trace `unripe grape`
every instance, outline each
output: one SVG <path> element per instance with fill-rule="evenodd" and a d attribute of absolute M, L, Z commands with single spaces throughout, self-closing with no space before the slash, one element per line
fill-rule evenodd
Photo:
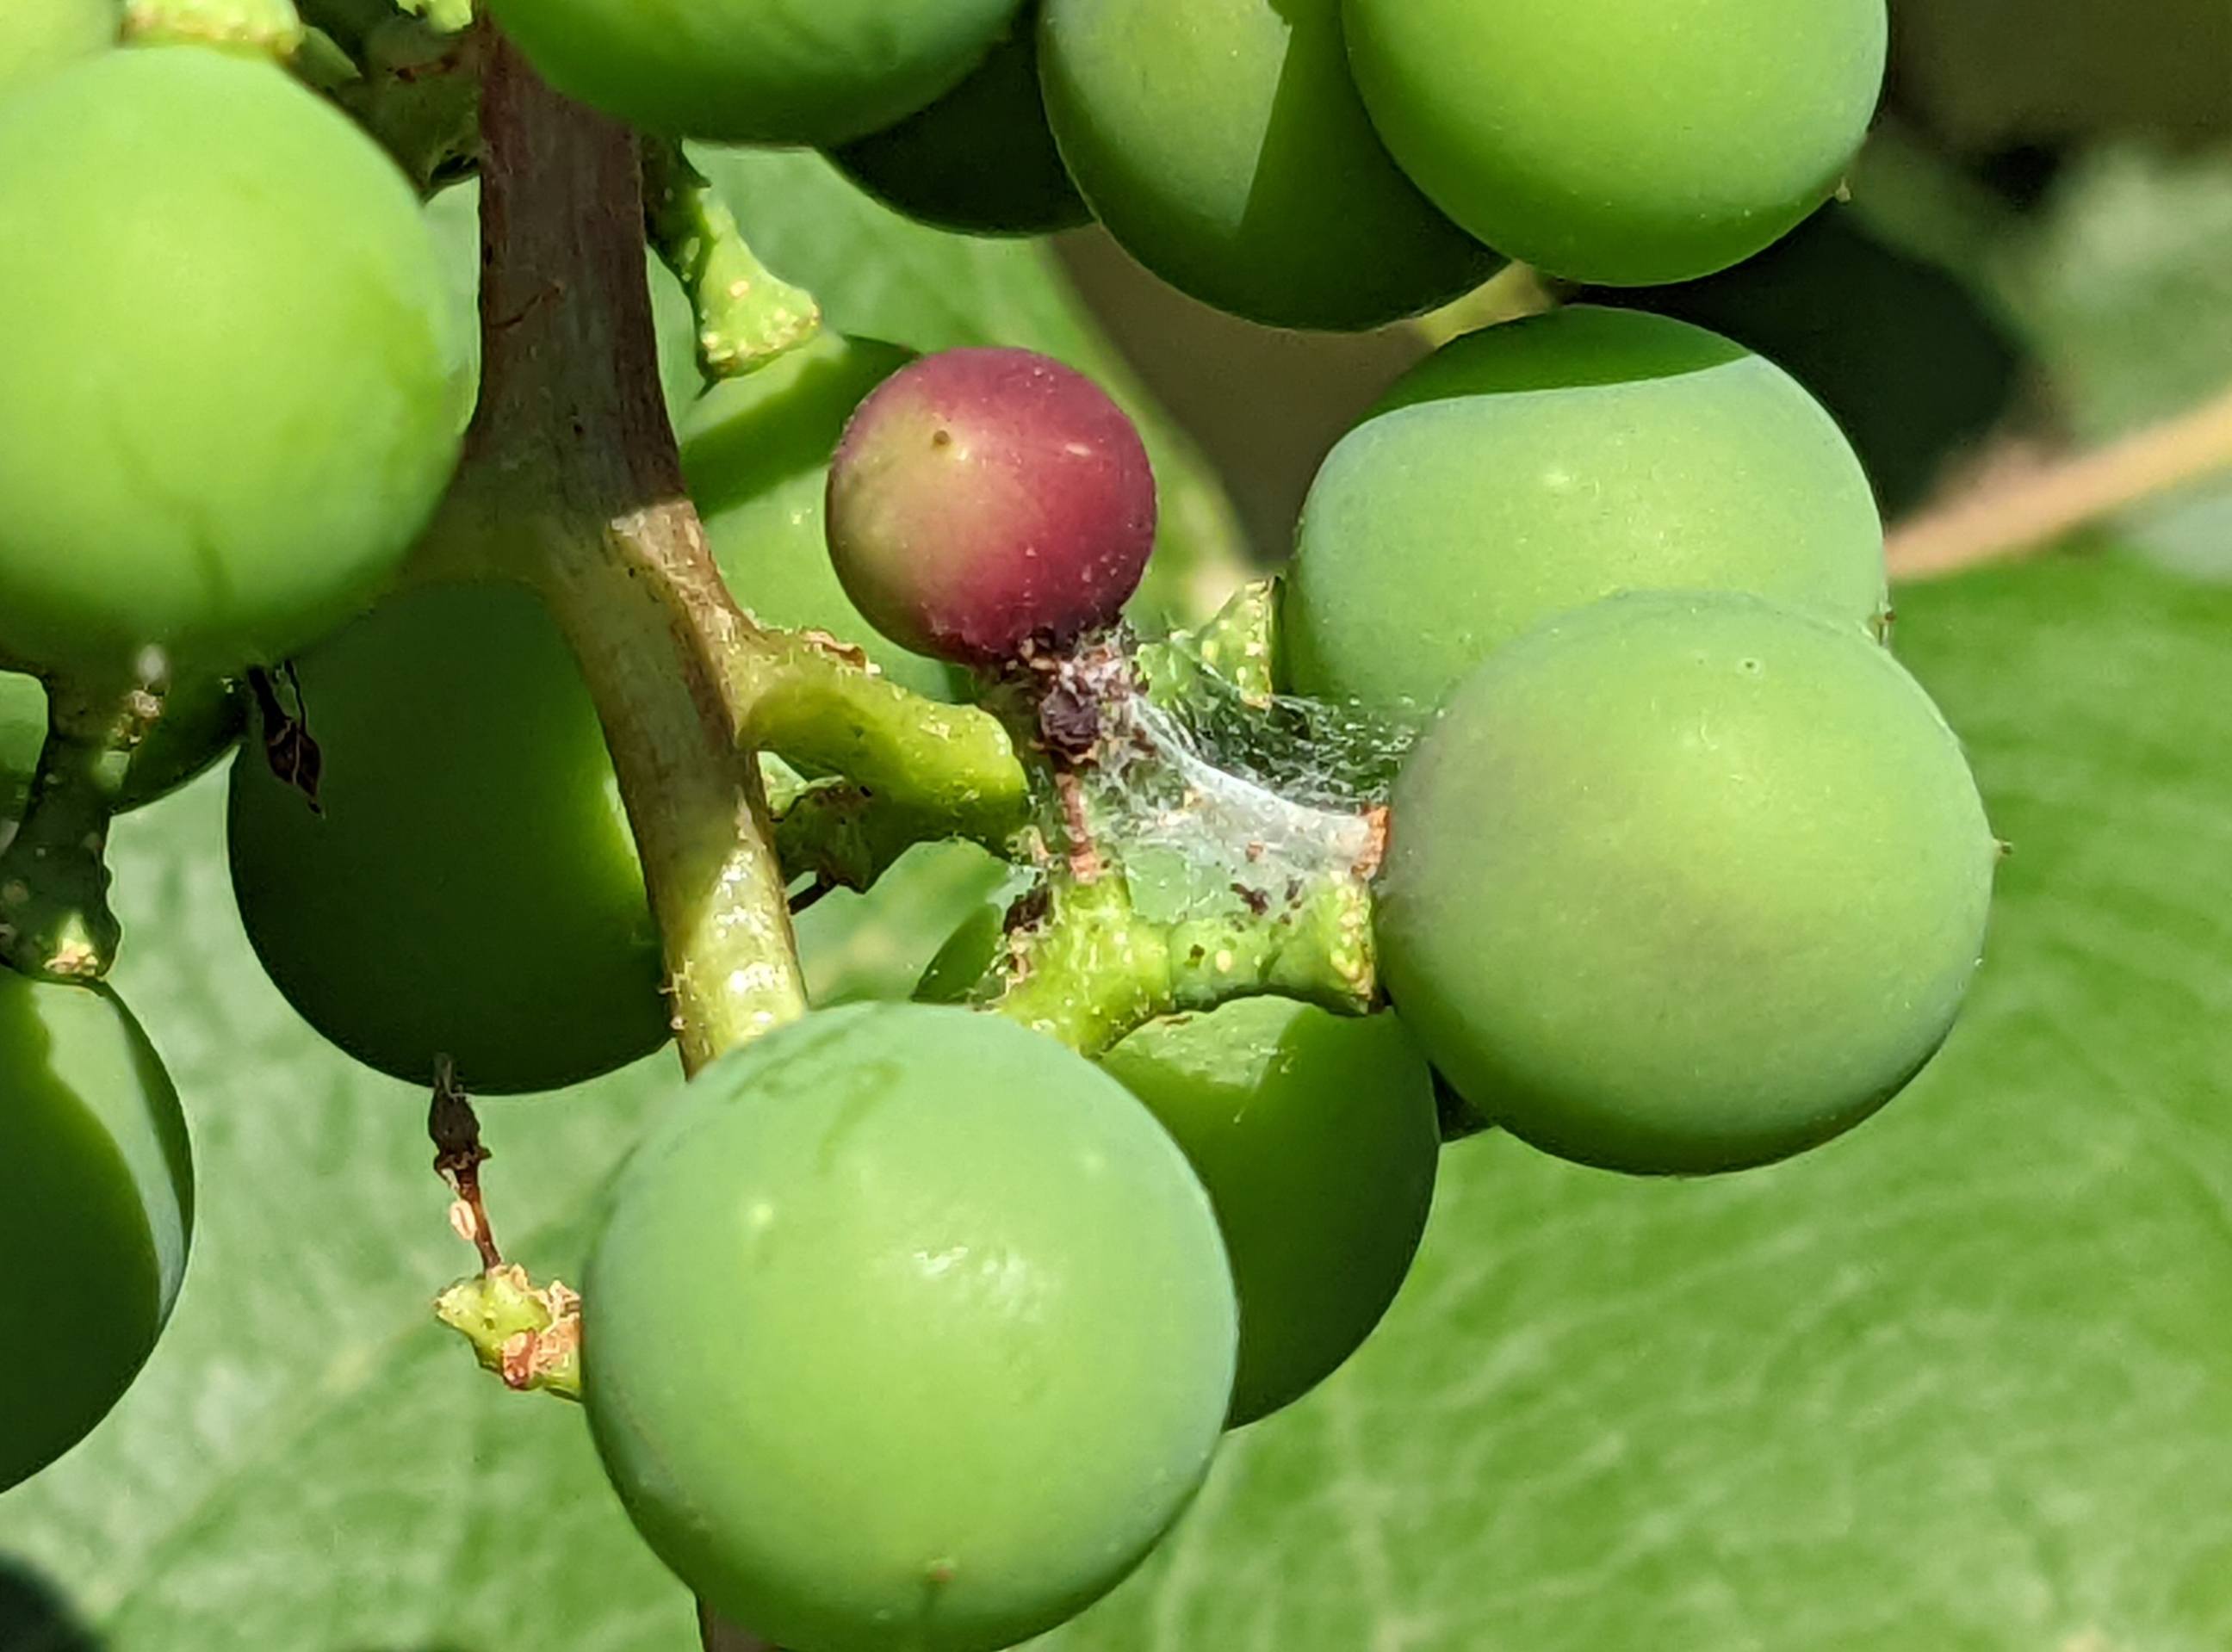
<path fill-rule="evenodd" d="M 41 1470 L 90 1432 L 120 1398 L 152 1350 L 176 1299 L 185 1270 L 192 1220 L 192 1180 L 186 1133 L 175 1092 L 144 1032 L 107 988 L 37 983 L 0 967 L 0 1493 Z"/>
<path fill-rule="evenodd" d="M 1958 743 L 1914 679 L 1865 637 L 1732 593 L 1620 596 L 1557 619 L 1495 655 L 1456 694 L 1399 777 L 1377 922 L 1390 994 L 1434 1063 L 1484 1116 L 1539 1147 L 1586 1163 L 1639 1173 L 1699 1173 L 1760 1165 L 1823 1143 L 1871 1115 L 1921 1070 L 1951 1028 L 1982 946 L 1997 848 Z"/>
<path fill-rule="evenodd" d="M 830 158 L 849 178 L 891 206 L 923 222 L 965 233 L 999 235 L 1040 234 L 1086 224 L 1091 216 L 1059 155 L 1041 96 L 1034 15 L 1026 17 L 958 87 L 903 122 L 831 152 Z"/>
<path fill-rule="evenodd" d="M 1124 1040 L 1102 1060 L 1171 1130 L 1208 1189 L 1232 1260 L 1241 1312 L 1241 1347 L 1230 1420 L 1236 1427 L 1294 1402 L 1344 1363 L 1366 1339 L 1392 1302 L 1421 1241 L 1431 1203 L 1441 1140 L 1431 1072 L 1396 1017 L 1346 1018 L 1281 998 L 1259 998 L 1150 1024 Z"/>
<path fill-rule="evenodd" d="M 295 662 L 303 716 L 321 756 L 318 811 L 252 749 L 232 769 L 228 838 L 234 888 L 249 936 L 272 981 L 321 1033 L 369 1066 L 422 1085 L 446 1054 L 468 1087 L 486 1093 L 555 1089 L 581 1082 L 653 1050 L 667 1035 L 659 941 L 596 711 L 566 641 L 531 593 L 508 586 L 418 586 L 397 593 Z"/>
<path fill-rule="evenodd" d="M 584 1397 L 604 1463 L 640 1531 L 677 1574 L 725 1618 L 797 1652 L 994 1652 L 1069 1618 L 1119 1582 L 1178 1516 L 1204 1476 L 1230 1400 L 1237 1321 L 1230 1275 L 1209 1201 L 1177 1146 L 1117 1081 L 1052 1041 L 990 1014 L 909 1004 L 823 1011 L 730 1054 L 701 1074 L 623 1171 L 585 1280 Z"/>
<path fill-rule="evenodd" d="M 1491 275 L 1502 260 L 1457 228 L 1398 168 L 1375 133 L 1350 75 L 1337 0 L 1047 0 L 1040 30 L 1045 100 L 1062 158 L 1096 216 L 1139 262 L 1193 298 L 1263 325 L 1353 331 L 1389 322 L 1453 299 Z"/>
<path fill-rule="evenodd" d="M 0 100 L 59 67 L 105 49 L 115 42 L 120 24 L 116 0 L 10 0 L 0 17 Z"/>
<path fill-rule="evenodd" d="M 827 332 L 753 373 L 712 386 L 678 420 L 684 471 L 724 579 L 743 607 L 768 625 L 823 631 L 865 648 L 873 661 L 900 684 L 933 697 L 951 698 L 954 686 L 950 667 L 899 647 L 877 633 L 848 597 L 832 563 L 824 525 L 830 463 L 847 422 L 865 396 L 914 358 L 900 347 Z"/>
<path fill-rule="evenodd" d="M 412 192 L 396 167 L 347 119 L 273 65 L 198 47 L 110 51 L 50 76 L 0 106 L 0 307 L 10 340 L 0 383 L 0 651 L 42 668 L 116 669 L 151 643 L 222 669 L 282 658 L 350 614 L 389 580 L 447 483 L 458 445 L 453 378 L 464 362 L 438 256 Z"/>
<path fill-rule="evenodd" d="M 1643 308 L 1719 332 L 1780 365 L 1818 398 L 1849 438 L 1887 515 L 1895 517 L 1922 505 L 1950 468 L 1959 467 L 2007 412 L 2022 380 L 2025 357 L 2013 332 L 1972 287 L 1937 263 L 1895 245 L 1868 229 L 1859 208 L 1826 207 L 1773 247 L 1718 275 L 1676 286 L 1589 291 L 1586 301 Z"/>
<path fill-rule="evenodd" d="M 1091 380 L 1049 358 L 1019 349 L 959 349 L 925 358 L 895 374 L 863 402 L 846 431 L 829 476 L 828 547 L 845 591 L 885 636 L 915 651 L 964 664 L 985 666 L 1015 658 L 1028 642 L 1061 646 L 1087 631 L 1113 623 L 1139 585 L 1152 547 L 1157 518 L 1154 478 L 1139 432 L 1124 412 Z"/>
<path fill-rule="evenodd" d="M 697 0 L 691 5 L 646 5 L 642 0 L 493 0 L 495 17 L 552 84 L 570 95 L 650 131 L 726 143 L 838 145 L 888 126 L 930 104 L 957 85 L 1011 26 L 1023 0 Z"/>
<path fill-rule="evenodd" d="M 48 729 L 47 695 L 37 679 L 15 673 L 0 672 L 0 838 L 5 838 L 8 824 L 19 820 L 29 800 L 34 774 Z"/>
<path fill-rule="evenodd" d="M 1831 196 L 1863 138 L 1881 89 L 1889 32 L 1885 0 L 1346 0 L 1349 56 L 1373 120 L 1403 167 L 1455 221 L 1510 256 L 1568 280 L 1625 286 L 1684 281 L 1726 268 L 1768 246 Z"/>
<path fill-rule="evenodd" d="M 1406 375 L 1333 450 L 1311 487 L 1281 600 L 1282 671 L 1302 693 L 1428 710 L 1489 653 L 1551 616 L 1625 589 L 1700 588 L 1746 590 L 1859 631 L 1880 624 L 1887 605 L 1880 520 L 1865 476 L 1842 432 L 1806 391 L 1775 366 L 1702 328 L 1641 313 L 1581 307 L 1489 328 L 1455 341 Z"/>

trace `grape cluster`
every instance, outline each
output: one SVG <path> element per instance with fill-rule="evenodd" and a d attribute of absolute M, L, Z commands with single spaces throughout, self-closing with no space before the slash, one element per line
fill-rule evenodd
<path fill-rule="evenodd" d="M 1279 586 L 1179 636 L 1137 601 L 1159 525 L 1155 476 L 1132 420 L 1089 378 L 1027 350 L 911 351 L 830 330 L 674 406 L 675 462 L 732 596 L 945 737 L 956 702 L 1000 719 L 1027 778 L 1006 849 L 1023 890 L 961 925 L 911 1001 L 817 1009 L 730 1049 L 677 1096 L 615 1183 L 584 1286 L 581 1397 L 610 1479 L 650 1545 L 712 1609 L 796 1652 L 995 1652 L 1071 1618 L 1122 1580 L 1200 1488 L 1222 1433 L 1279 1413 L 1343 1367 L 1394 1303 L 1426 1229 L 1449 1105 L 1578 1163 L 1655 1176 L 1742 1170 L 1826 1143 L 1888 1102 L 1946 1039 L 1982 953 L 1997 847 L 1957 740 L 1895 658 L 1876 497 L 1837 424 L 1780 367 L 1709 331 L 1637 311 L 1578 305 L 1458 337 L 1395 384 L 1324 459 Z M 567 1090 L 656 1049 L 675 1032 L 676 962 L 647 894 L 641 812 L 573 624 L 506 576 L 547 522 L 437 507 L 457 466 L 473 366 L 421 207 L 372 138 L 272 64 L 191 45 L 111 49 L 106 8 L 41 0 L 0 23 L 0 299 L 17 355 L 0 383 L 0 832 L 44 807 L 67 705 L 102 687 L 163 702 L 110 755 L 105 807 L 130 807 L 190 779 L 253 723 L 228 794 L 231 878 L 250 941 L 279 991 L 333 1044 L 398 1079 L 494 1092 Z M 1766 248 L 1833 192 L 1872 111 L 1885 49 L 1883 0 L 489 0 L 494 23 L 555 87 L 659 140 L 811 146 L 899 211 L 966 233 L 1035 234 L 1096 220 L 1143 264 L 1199 301 L 1274 327 L 1358 330 L 1442 306 L 1517 260 L 1606 288 L 1710 274 Z M 0 1341 L 34 1354 L 0 1364 L 0 1487 L 39 1469 L 94 1424 L 145 1359 L 180 1284 L 192 1202 L 179 1108 L 146 1038 L 107 988 L 0 969 Z M 849 774 L 768 763 L 749 801 L 889 803 Z M 815 749 L 844 755 L 872 739 L 859 696 Z M 1243 838 L 1189 861 L 1206 819 Z"/>

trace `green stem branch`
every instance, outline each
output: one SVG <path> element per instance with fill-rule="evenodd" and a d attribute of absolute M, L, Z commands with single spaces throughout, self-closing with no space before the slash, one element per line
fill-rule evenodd
<path fill-rule="evenodd" d="M 647 137 L 643 150 L 646 226 L 652 244 L 692 301 L 697 321 L 697 354 L 701 373 L 709 383 L 745 374 L 813 339 L 822 321 L 819 305 L 809 293 L 772 275 L 745 241 L 732 214 L 675 142 Z"/>
<path fill-rule="evenodd" d="M 926 836 L 959 836 L 994 847 L 1026 822 L 1030 807 L 1028 781 L 1004 727 L 989 712 L 929 702 L 866 668 L 859 658 L 804 632 L 756 631 L 725 658 L 726 683 L 748 744 L 775 753 L 803 771 L 842 774 L 887 808 L 923 820 Z"/>
<path fill-rule="evenodd" d="M 111 820 L 120 804 L 133 754 L 162 714 L 165 672 L 159 660 L 143 681 L 95 685 L 49 682 L 49 728 L 24 813 L 0 855 L 0 962 L 28 975 L 55 980 L 94 980 L 106 975 L 114 961 L 121 930 L 107 899 L 111 878 L 105 859 Z"/>
<path fill-rule="evenodd" d="M 1369 894 L 1362 879 L 1327 878 L 1301 894 L 1276 916 L 1248 913 L 1158 923 L 1136 909 L 1125 874 L 1113 869 L 1090 883 L 1057 878 L 1046 917 L 1015 937 L 992 1008 L 1095 1059 L 1151 1020 L 1185 1011 L 1205 1011 L 1238 998 L 1278 994 L 1313 1003 L 1338 1014 L 1363 1014 L 1372 1010 L 1376 989 Z"/>

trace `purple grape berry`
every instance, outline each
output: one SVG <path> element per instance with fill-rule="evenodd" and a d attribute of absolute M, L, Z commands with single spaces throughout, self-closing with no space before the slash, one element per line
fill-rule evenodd
<path fill-rule="evenodd" d="M 1158 519 L 1154 480 L 1140 436 L 1126 415 L 1091 380 L 1051 359 L 1022 349 L 976 347 L 925 357 L 893 375 L 862 403 L 845 431 L 830 472 L 827 523 L 834 564 L 847 594 L 879 632 L 905 648 L 969 665 L 988 666 L 1019 658 L 1028 643 L 1064 647 L 1083 632 L 1113 622 L 1143 577 Z"/>

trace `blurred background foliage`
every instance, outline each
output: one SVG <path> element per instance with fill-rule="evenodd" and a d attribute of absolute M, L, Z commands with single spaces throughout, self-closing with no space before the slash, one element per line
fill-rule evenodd
<path fill-rule="evenodd" d="M 2232 1634 L 2232 477 L 2193 470 L 2040 549 L 1995 534 L 2083 452 L 2203 415 L 2232 392 L 2232 0 L 1899 0 L 1891 96 L 1846 201 L 1752 264 L 1689 287 L 1616 297 L 1707 322 L 1784 361 L 1834 410 L 1864 451 L 1895 526 L 1969 502 L 1956 575 L 1906 587 L 1899 645 L 1965 735 L 2012 858 L 1977 1003 L 1937 1068 L 1876 1124 L 1801 1163 L 1724 1182 L 1639 1185 L 1548 1163 L 1491 1135 L 1450 1150 L 1428 1250 L 1394 1317 L 1361 1358 L 1305 1404 L 1239 1436 L 1178 1539 L 1115 1598 L 1047 1644 L 1083 1652 L 2222 1652 Z M 218 781 L 123 824 L 118 895 L 133 938 L 120 977 L 177 1073 L 197 1137 L 204 1219 L 182 1310 L 147 1374 L 106 1428 L 56 1470 L 0 1500 L 0 1651 L 675 1652 L 693 1643 L 687 1601 L 644 1552 L 601 1484 L 576 1415 L 483 1379 L 426 1315 L 431 1292 L 469 1265 L 428 1165 L 421 1098 L 319 1045 L 256 971 L 224 884 Z M 1146 418 L 1170 502 L 1164 603 L 1194 607 L 1245 564 L 1276 561 L 1315 463 L 1341 430 L 1429 341 L 1415 327 L 1341 340 L 1270 333 L 1217 317 L 1158 288 L 1090 231 L 1048 247 L 961 241 L 892 218 L 807 155 L 739 153 L 706 160 L 771 262 L 818 291 L 836 325 L 925 348 L 990 340 L 1041 347 L 1113 379 Z M 571 1269 L 606 1174 L 673 1085 L 662 1059 L 568 1098 L 487 1107 L 498 1231 L 538 1270 Z M 902 989 L 994 872 L 963 851 L 919 854 L 876 897 L 825 901 L 806 925 L 814 980 L 824 999 Z"/>

